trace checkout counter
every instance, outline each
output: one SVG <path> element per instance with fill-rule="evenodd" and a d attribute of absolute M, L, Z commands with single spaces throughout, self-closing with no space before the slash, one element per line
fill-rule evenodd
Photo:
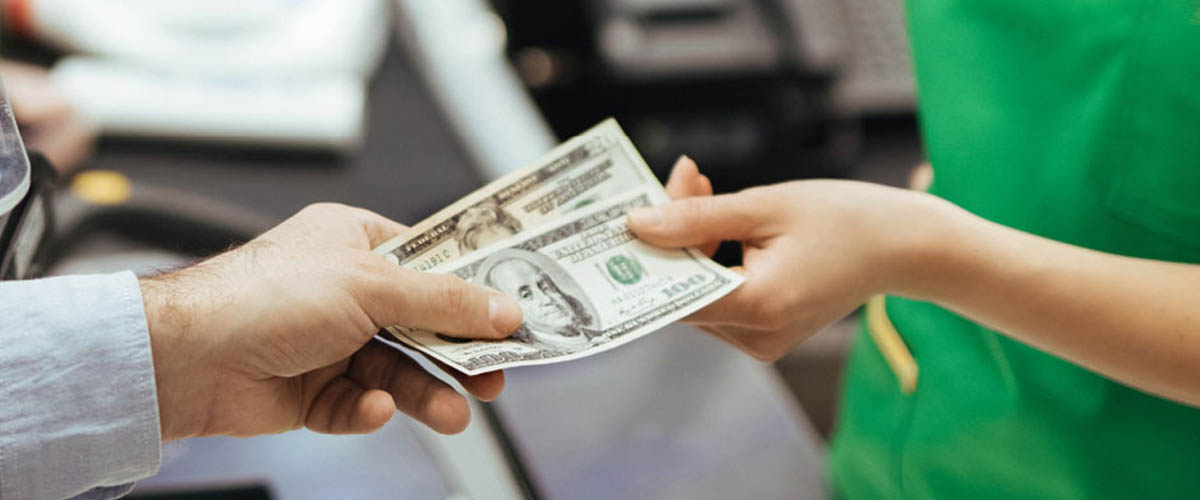
<path fill-rule="evenodd" d="M 493 405 L 475 405 L 471 427 L 460 436 L 438 436 L 399 414 L 378 433 L 364 436 L 323 436 L 305 430 L 247 439 L 218 437 L 187 440 L 166 445 L 160 474 L 139 483 L 133 498 L 269 498 L 287 500 L 342 498 L 484 499 L 627 499 L 826 498 L 822 442 L 775 371 L 689 327 L 676 325 L 625 347 L 576 362 L 510 370 L 505 394 Z M 402 222 L 414 222 L 539 155 L 557 142 L 505 59 L 503 26 L 482 0 L 398 1 L 398 27 L 369 90 L 369 117 L 364 147 L 352 157 L 265 153 L 246 148 L 229 150 L 106 139 L 87 168 L 117 170 L 140 186 L 182 190 L 238 208 L 227 214 L 247 213 L 247 228 L 276 223 L 313 201 L 335 201 L 365 207 Z M 189 261 L 183 248 L 154 248 L 136 235 L 140 229 L 117 222 L 79 237 L 52 273 L 99 272 L 126 267 L 145 272 Z"/>

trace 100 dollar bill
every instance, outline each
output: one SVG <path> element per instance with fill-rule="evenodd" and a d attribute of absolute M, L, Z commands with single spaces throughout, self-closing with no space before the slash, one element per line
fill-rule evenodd
<path fill-rule="evenodd" d="M 543 364 L 585 357 L 624 344 L 680 319 L 734 290 L 744 279 L 692 249 L 660 249 L 639 242 L 626 228 L 626 214 L 631 208 L 663 203 L 665 195 L 657 184 L 640 187 L 630 195 L 594 205 L 561 218 L 539 230 L 512 237 L 453 262 L 434 268 L 432 272 L 452 274 L 474 283 L 493 288 L 515 299 L 523 310 L 524 322 L 517 332 L 506 340 L 486 341 L 458 339 L 432 332 L 402 327 L 388 328 L 397 339 L 469 375 L 519 366 Z"/>
<path fill-rule="evenodd" d="M 432 269 L 494 242 L 536 227 L 581 207 L 646 186 L 662 187 L 615 120 L 609 119 L 584 133 L 565 142 L 537 161 L 485 186 L 374 249 L 396 264 L 420 271 Z"/>

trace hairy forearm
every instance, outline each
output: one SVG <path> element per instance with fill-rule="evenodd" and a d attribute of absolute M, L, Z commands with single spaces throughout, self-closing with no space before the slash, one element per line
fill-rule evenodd
<path fill-rule="evenodd" d="M 955 210 L 946 212 L 943 227 L 923 254 L 925 272 L 911 273 L 915 278 L 901 293 L 937 303 L 1015 338 L 1131 386 L 1191 405 L 1200 405 L 1200 266 L 1133 258 L 1098 252 L 1030 235 Z"/>
<path fill-rule="evenodd" d="M 191 314 L 181 302 L 175 278 L 169 275 L 140 280 L 153 354 L 162 439 L 167 441 L 199 435 L 203 432 L 197 421 L 208 403 L 199 397 L 203 392 L 186 386 L 201 383 L 190 373 L 195 361 L 193 354 L 182 348 L 183 338 L 190 334 L 192 320 Z"/>
<path fill-rule="evenodd" d="M 164 441 L 200 436 L 221 429 L 208 429 L 219 377 L 222 371 L 213 366 L 213 360 L 223 357 L 212 342 L 211 320 L 216 318 L 231 328 L 238 324 L 232 314 L 220 306 L 229 304 L 234 289 L 240 288 L 237 281 L 219 270 L 232 266 L 233 257 L 226 253 L 184 269 L 139 280 L 142 292 L 154 362 L 162 435 Z"/>

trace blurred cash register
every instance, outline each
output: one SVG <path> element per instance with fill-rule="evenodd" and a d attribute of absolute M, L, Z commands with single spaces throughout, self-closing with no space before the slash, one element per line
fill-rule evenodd
<path fill-rule="evenodd" d="M 509 55 L 553 128 L 560 136 L 611 114 L 622 122 L 649 163 L 664 172 L 682 152 L 695 158 L 721 191 L 798 177 L 843 175 L 856 160 L 860 116 L 912 112 L 915 96 L 900 0 L 583 0 L 578 2 L 514 0 L 493 0 L 510 29 Z"/>

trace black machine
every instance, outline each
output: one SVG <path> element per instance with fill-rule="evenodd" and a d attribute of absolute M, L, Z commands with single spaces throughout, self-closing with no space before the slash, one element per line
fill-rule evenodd
<path fill-rule="evenodd" d="M 254 212 L 176 189 L 142 185 L 134 189 L 127 178 L 114 172 L 86 172 L 79 175 L 71 189 L 61 189 L 54 169 L 42 155 L 25 150 L 7 99 L 0 100 L 0 249 L 0 280 L 15 280 L 39 277 L 76 244 L 98 231 L 108 231 L 188 255 L 204 256 L 250 239 L 270 226 L 272 221 Z M 95 196 L 97 191 L 118 192 L 118 196 Z"/>
<path fill-rule="evenodd" d="M 657 174 L 664 175 L 679 154 L 693 156 L 720 191 L 736 190 L 751 185 L 805 177 L 846 176 L 858 158 L 859 117 L 868 112 L 911 112 L 913 93 L 899 1 L 877 0 L 491 0 L 508 27 L 508 54 L 557 136 L 568 136 L 607 116 L 616 116 Z"/>
<path fill-rule="evenodd" d="M 13 114 L 5 96 L 0 95 L 0 280 L 21 279 L 38 275 L 42 271 L 48 243 L 46 236 L 53 226 L 49 194 L 54 184 L 54 171 L 40 154 L 27 155 L 17 129 Z"/>
<path fill-rule="evenodd" d="M 663 177 L 679 153 L 694 157 L 721 191 L 789 178 L 838 175 L 849 161 L 837 147 L 840 125 L 832 115 L 828 95 L 833 73 L 809 62 L 792 38 L 791 25 L 765 2 L 722 0 L 659 1 L 617 0 L 558 1 L 494 0 L 498 11 L 509 27 L 509 56 L 557 135 L 567 136 L 611 114 L 621 122 L 649 164 Z"/>

